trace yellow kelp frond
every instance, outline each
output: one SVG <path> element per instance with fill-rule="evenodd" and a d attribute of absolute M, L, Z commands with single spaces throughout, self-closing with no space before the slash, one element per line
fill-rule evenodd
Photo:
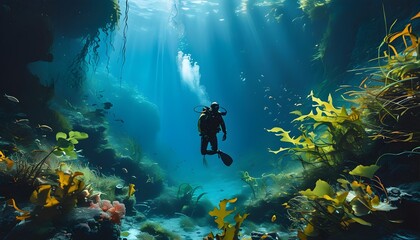
<path fill-rule="evenodd" d="M 413 20 L 417 18 L 420 18 L 420 12 L 419 12 L 409 20 Z"/>
<path fill-rule="evenodd" d="M 0 152 L 0 162 L 5 162 L 6 164 L 7 170 L 9 170 L 13 167 L 14 163 L 14 161 L 5 156 L 5 155 L 1 150 Z"/>
<path fill-rule="evenodd" d="M 373 177 L 375 173 L 380 167 L 374 164 L 373 165 L 367 166 L 359 165 L 351 171 L 349 173 L 350 175 L 359 176 L 365 177 L 370 179 L 371 178 Z"/>
<path fill-rule="evenodd" d="M 128 198 L 129 198 L 133 195 L 136 190 L 135 189 L 135 184 L 131 184 L 133 183 L 129 184 L 128 189 Z"/>
<path fill-rule="evenodd" d="M 59 202 L 55 197 L 51 196 L 51 185 L 41 185 L 37 190 L 33 191 L 33 192 L 30 198 L 30 201 L 35 204 L 38 205 L 46 207 L 51 207 L 56 205 L 60 203 Z"/>
<path fill-rule="evenodd" d="M 15 200 L 12 198 L 7 201 L 7 204 L 12 205 L 14 209 L 22 213 L 23 213 L 23 215 L 17 216 L 16 215 L 16 219 L 20 221 L 28 218 L 31 217 L 30 212 L 25 210 L 23 210 L 17 207 Z"/>
<path fill-rule="evenodd" d="M 270 148 L 268 148 L 268 151 L 272 153 L 277 154 L 284 151 L 291 149 L 289 148 L 285 148 L 281 147 L 277 150 L 273 150 Z"/>
<path fill-rule="evenodd" d="M 320 179 L 316 182 L 316 185 L 314 189 L 312 190 L 308 189 L 304 191 L 299 191 L 299 193 L 311 199 L 313 199 L 319 197 L 323 197 L 324 195 L 333 196 L 334 196 L 334 191 L 332 187 L 326 182 Z"/>
<path fill-rule="evenodd" d="M 235 203 L 237 200 L 237 198 L 232 198 L 234 199 L 225 199 L 220 201 L 219 205 L 220 209 L 217 209 L 217 207 L 213 208 L 215 209 L 209 212 L 210 217 L 211 216 L 216 217 L 215 221 L 218 225 L 218 228 L 221 229 L 224 225 L 224 218 L 237 209 L 235 208 L 232 210 L 227 210 L 226 207 L 227 203 Z"/>

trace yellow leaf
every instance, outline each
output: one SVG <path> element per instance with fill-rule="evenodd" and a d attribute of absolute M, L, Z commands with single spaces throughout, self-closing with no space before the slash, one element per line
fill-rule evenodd
<path fill-rule="evenodd" d="M 297 110 L 290 112 L 290 114 L 299 115 L 297 116 L 302 116 L 302 112 L 298 110 Z"/>
<path fill-rule="evenodd" d="M 371 205 L 374 206 L 375 206 L 379 205 L 380 201 L 379 197 L 376 195 L 375 196 L 371 201 Z"/>
<path fill-rule="evenodd" d="M 70 177 L 71 177 L 70 175 L 63 172 L 64 171 L 57 170 L 56 172 L 59 177 L 58 182 L 59 180 L 60 185 L 60 189 L 61 187 L 62 189 L 66 186 L 70 184 Z"/>
<path fill-rule="evenodd" d="M 227 203 L 233 203 L 237 201 L 237 198 L 232 198 L 234 199 L 225 199 L 221 201 L 220 201 L 219 205 L 220 209 L 217 209 L 217 207 L 214 208 L 214 210 L 210 211 L 208 215 L 216 217 L 215 221 L 218 225 L 218 228 L 221 229 L 224 225 L 224 218 L 230 214 L 237 208 L 234 208 L 234 210 L 227 210 L 226 207 Z"/>
<path fill-rule="evenodd" d="M 281 147 L 277 150 L 271 150 L 269 147 L 268 151 L 272 153 L 277 154 L 283 151 L 289 150 L 291 148 L 283 148 Z"/>
<path fill-rule="evenodd" d="M 273 127 L 272 129 L 268 129 L 267 132 L 286 132 L 283 128 L 277 127 Z"/>
<path fill-rule="evenodd" d="M 364 177 L 369 178 L 369 179 L 373 177 L 374 174 L 379 168 L 380 167 L 374 164 L 369 166 L 358 165 L 356 168 L 349 172 L 349 174 L 357 176 L 361 176 Z"/>
<path fill-rule="evenodd" d="M 308 223 L 306 227 L 305 228 L 303 233 L 307 236 L 308 236 L 312 237 L 317 235 L 317 234 L 315 230 L 315 229 L 311 223 Z"/>
<path fill-rule="evenodd" d="M 334 192 L 333 188 L 326 182 L 320 179 L 316 182 L 316 185 L 314 189 L 312 190 L 308 189 L 304 191 L 299 191 L 299 193 L 312 199 L 316 198 L 317 197 L 323 197 L 324 195 L 333 196 Z"/>

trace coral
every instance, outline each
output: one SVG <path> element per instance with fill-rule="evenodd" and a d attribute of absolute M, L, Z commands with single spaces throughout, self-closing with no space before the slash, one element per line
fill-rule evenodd
<path fill-rule="evenodd" d="M 117 201 L 113 201 L 112 203 L 108 200 L 101 200 L 97 203 L 92 203 L 90 207 L 90 208 L 102 210 L 104 214 L 101 215 L 102 218 L 107 219 L 114 223 L 119 224 L 121 223 L 121 219 L 124 218 L 126 211 L 125 206 L 124 204 Z"/>

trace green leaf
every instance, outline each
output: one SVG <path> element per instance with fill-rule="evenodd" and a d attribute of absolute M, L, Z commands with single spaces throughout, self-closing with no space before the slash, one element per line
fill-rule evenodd
<path fill-rule="evenodd" d="M 66 156 L 67 156 L 71 159 L 77 159 L 77 154 L 76 152 L 72 150 L 67 149 L 65 150 Z"/>
<path fill-rule="evenodd" d="M 57 147 L 61 149 L 65 149 L 74 144 L 71 143 L 71 142 L 63 138 L 59 138 L 58 140 L 57 138 Z"/>
<path fill-rule="evenodd" d="M 67 134 L 63 132 L 58 132 L 56 135 L 56 140 L 58 141 L 60 139 L 67 139 Z"/>
<path fill-rule="evenodd" d="M 53 154 L 57 156 L 62 156 L 64 153 L 65 152 L 60 149 L 55 149 L 57 150 L 54 150 Z"/>
<path fill-rule="evenodd" d="M 370 179 L 371 178 L 375 175 L 374 174 L 380 167 L 374 164 L 369 166 L 358 165 L 356 168 L 349 172 L 349 174 L 357 176 L 360 176 L 365 177 Z"/>
<path fill-rule="evenodd" d="M 74 138 L 69 138 L 69 141 L 73 144 L 78 144 L 78 140 Z"/>
<path fill-rule="evenodd" d="M 75 131 L 70 131 L 69 133 L 69 137 L 72 138 L 79 140 L 86 139 L 88 138 L 88 134 L 83 132 Z"/>

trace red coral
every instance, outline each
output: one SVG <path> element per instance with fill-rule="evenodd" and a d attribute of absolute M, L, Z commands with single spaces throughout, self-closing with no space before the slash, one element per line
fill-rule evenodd
<path fill-rule="evenodd" d="M 101 200 L 97 203 L 91 203 L 91 204 L 90 208 L 99 209 L 100 209 L 105 213 L 100 216 L 111 221 L 117 224 L 121 224 L 121 219 L 124 218 L 126 211 L 125 205 L 124 204 L 117 201 L 113 201 L 112 203 L 108 200 Z"/>

